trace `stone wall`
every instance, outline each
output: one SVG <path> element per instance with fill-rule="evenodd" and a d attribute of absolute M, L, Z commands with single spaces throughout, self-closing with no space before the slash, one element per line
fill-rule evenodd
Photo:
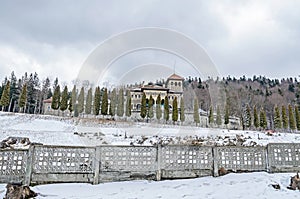
<path fill-rule="evenodd" d="M 97 184 L 101 182 L 141 179 L 157 180 L 166 179 L 191 178 L 214 175 L 212 176 L 218 176 L 218 170 L 223 167 L 227 170 L 234 172 L 254 172 L 258 171 L 277 172 L 293 172 L 300 171 L 300 144 L 287 143 L 283 144 L 270 144 L 266 147 L 248 147 L 226 146 L 221 147 L 199 146 L 186 145 L 148 146 L 113 146 L 81 147 L 32 145 L 28 150 L 14 150 L 6 149 L 0 150 L 0 183 L 8 183 L 37 184 L 67 182 L 81 182 Z"/>

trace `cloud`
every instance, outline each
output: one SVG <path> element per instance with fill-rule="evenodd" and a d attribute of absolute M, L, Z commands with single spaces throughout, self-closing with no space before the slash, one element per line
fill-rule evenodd
<path fill-rule="evenodd" d="M 272 77 L 295 76 L 300 74 L 300 70 L 298 66 L 300 59 L 298 55 L 300 51 L 299 35 L 300 31 L 300 14 L 298 10 L 300 2 L 296 1 L 261 1 L 257 0 L 247 1 L 179 1 L 160 1 L 156 0 L 150 1 L 77 1 L 65 0 L 63 1 L 7 1 L 1 2 L 0 13 L 0 58 L 1 80 L 13 70 L 18 74 L 28 71 L 37 71 L 40 77 L 53 76 L 58 76 L 64 81 L 71 81 L 76 75 L 88 54 L 103 41 L 112 35 L 131 29 L 139 27 L 159 27 L 173 29 L 183 33 L 192 38 L 202 45 L 216 64 L 222 75 L 236 75 L 234 76 L 260 74 Z M 157 60 L 148 60 L 148 63 L 155 63 L 161 59 L 158 55 Z M 173 63 L 174 58 L 167 58 L 171 59 L 167 63 Z M 126 59 L 126 64 L 131 65 L 130 60 Z M 132 60 L 132 65 L 137 61 Z"/>

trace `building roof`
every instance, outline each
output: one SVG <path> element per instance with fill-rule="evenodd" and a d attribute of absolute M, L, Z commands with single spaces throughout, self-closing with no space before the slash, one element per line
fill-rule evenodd
<path fill-rule="evenodd" d="M 52 103 L 52 97 L 49 98 L 42 101 L 45 103 Z"/>
<path fill-rule="evenodd" d="M 184 80 L 184 78 L 174 73 L 175 74 L 173 74 L 167 79 L 170 80 Z"/>

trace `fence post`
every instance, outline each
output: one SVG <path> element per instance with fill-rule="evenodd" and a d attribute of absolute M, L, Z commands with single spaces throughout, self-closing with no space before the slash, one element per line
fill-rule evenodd
<path fill-rule="evenodd" d="M 94 165 L 94 177 L 93 182 L 94 186 L 95 184 L 99 184 L 100 167 L 100 165 L 101 147 L 99 146 L 98 145 L 95 149 Z"/>
<path fill-rule="evenodd" d="M 219 171 L 218 164 L 219 156 L 218 152 L 217 147 L 212 147 L 213 153 L 212 152 L 213 158 L 213 176 L 215 177 L 219 176 L 219 174 L 218 169 Z"/>
<path fill-rule="evenodd" d="M 161 171 L 161 164 L 162 152 L 162 148 L 161 144 L 158 144 L 157 147 L 157 169 L 156 176 L 156 180 L 159 181 L 161 180 L 161 174 L 162 176 Z"/>
<path fill-rule="evenodd" d="M 26 166 L 25 182 L 25 185 L 29 186 L 31 182 L 32 171 L 33 161 L 34 151 L 35 147 L 34 145 L 30 145 L 29 149 L 28 150 L 28 154 Z"/>

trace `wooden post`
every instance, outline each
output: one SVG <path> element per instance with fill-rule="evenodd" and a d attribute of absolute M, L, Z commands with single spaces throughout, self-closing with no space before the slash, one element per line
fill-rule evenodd
<path fill-rule="evenodd" d="M 159 181 L 161 180 L 161 174 L 162 176 L 161 171 L 161 164 L 162 152 L 162 148 L 161 144 L 158 144 L 157 147 L 157 167 L 156 180 Z"/>
<path fill-rule="evenodd" d="M 24 184 L 28 186 L 30 185 L 31 181 L 32 172 L 33 160 L 35 146 L 33 145 L 32 145 L 29 147 L 27 160 L 26 167 L 25 181 Z"/>
<path fill-rule="evenodd" d="M 100 170 L 101 151 L 101 147 L 99 146 L 98 145 L 95 149 L 94 165 L 94 178 L 93 182 L 94 186 L 95 184 L 99 184 Z"/>

